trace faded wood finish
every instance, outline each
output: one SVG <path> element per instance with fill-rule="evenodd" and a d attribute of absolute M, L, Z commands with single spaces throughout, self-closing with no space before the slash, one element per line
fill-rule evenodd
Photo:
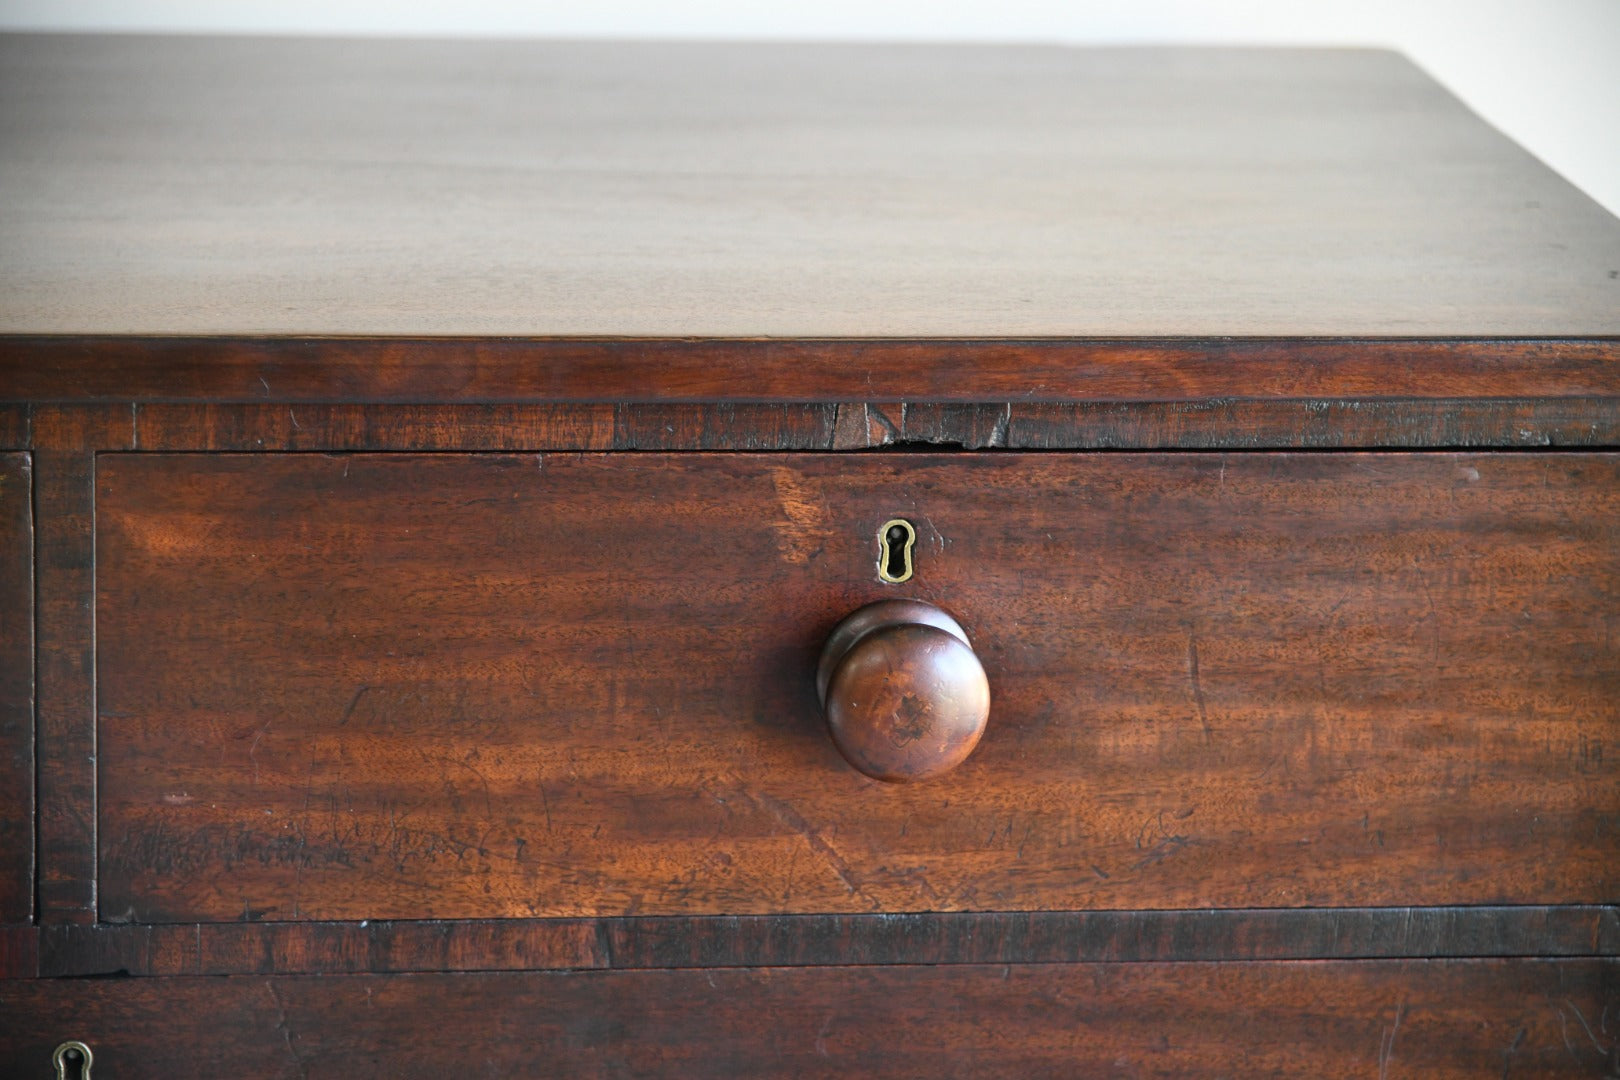
<path fill-rule="evenodd" d="M 0 803 L 5 811 L 0 816 L 0 924 L 29 922 L 33 914 L 34 824 L 34 796 L 33 549 L 31 460 L 26 453 L 0 453 Z"/>
<path fill-rule="evenodd" d="M 1468 340 L 1238 337 L 1193 338 L 853 340 L 352 338 L 193 337 L 0 335 L 0 401 L 96 401 L 336 404 L 352 402 L 493 404 L 579 402 L 654 403 L 1002 402 L 1203 401 L 1222 399 L 1300 400 L 1549 399 L 1620 396 L 1620 326 L 1598 336 Z M 1620 307 L 1620 278 L 1611 289 Z"/>
<path fill-rule="evenodd" d="M 1620 458 L 1573 454 L 657 456 L 103 456 L 97 473 L 102 915 L 112 920 L 180 921 L 879 911 L 1611 902 L 1620 887 L 1620 758 L 1620 668 L 1614 622 L 1620 575 Z M 989 673 L 995 709 L 979 750 L 946 779 L 899 789 L 867 780 L 841 762 L 818 715 L 812 673 L 821 641 L 848 610 L 898 592 L 945 606 L 965 624 Z M 901 514 L 922 533 L 916 580 L 900 588 L 876 582 L 876 530 Z"/>
<path fill-rule="evenodd" d="M 0 331 L 69 334 L 753 337 L 1588 336 L 1620 333 L 1620 222 L 1471 113 L 1404 58 L 1383 51 L 275 40 L 21 35 L 0 38 L 0 185 L 8 194 L 0 210 Z"/>
<path fill-rule="evenodd" d="M 0 977 L 123 975 L 335 974 L 569 969 L 1032 963 L 1620 956 L 1620 911 L 1611 906 L 1313 909 L 647 917 L 588 919 L 75 925 L 21 928 L 10 942 L 0 934 Z"/>
<path fill-rule="evenodd" d="M 1112 1075 L 1364 1077 L 1368 1078 L 1605 1077 L 1619 1066 L 1613 1016 L 1620 980 L 1616 961 L 1507 961 L 981 966 L 683 971 L 1 982 L 0 1054 L 31 1076 L 63 1037 L 85 1039 L 109 1076 L 163 1078 L 201 1073 L 239 1077 L 459 1076 L 902 1077 L 932 1076 L 1027 1077 Z"/>

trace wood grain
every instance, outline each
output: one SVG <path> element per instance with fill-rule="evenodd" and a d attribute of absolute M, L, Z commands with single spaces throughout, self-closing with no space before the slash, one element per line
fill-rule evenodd
<path fill-rule="evenodd" d="M 1561 337 L 1530 339 L 1205 338 L 836 340 L 329 338 L 36 336 L 0 336 L 0 401 L 213 402 L 301 404 L 357 402 L 486 404 L 586 402 L 646 403 L 1009 402 L 1205 401 L 1209 399 L 1533 399 L 1620 396 L 1620 339 Z"/>
<path fill-rule="evenodd" d="M 50 1047 L 77 1036 L 97 1048 L 97 1075 L 1073 1075 L 1620 1075 L 1620 636 L 1620 454 L 1620 416 L 1620 225 L 1405 63 L 1387 52 L 293 41 L 0 35 L 0 613 L 0 838 L 0 1073 L 47 1076 Z M 989 672 L 994 709 L 980 749 L 948 778 L 896 790 L 845 767 L 818 717 L 811 671 L 829 629 L 860 604 L 905 594 L 960 616 Z M 898 515 L 921 530 L 918 578 L 899 588 L 876 581 L 876 527 Z M 1541 453 L 1224 453 L 1371 448 Z M 921 453 L 928 448 L 1195 453 Z"/>
<path fill-rule="evenodd" d="M 26 405 L 20 404 L 0 405 L 0 450 L 9 451 L 17 451 L 27 449 L 31 443 L 30 430 L 30 410 Z"/>
<path fill-rule="evenodd" d="M 223 451 L 276 450 L 394 451 L 709 450 L 840 450 L 927 446 L 972 449 L 1250 449 L 1620 447 L 1620 397 L 1605 398 L 1394 401 L 1380 400 L 1220 400 L 1197 402 L 835 404 L 362 406 L 352 405 L 135 405 L 136 446 L 150 450 Z"/>
<path fill-rule="evenodd" d="M 973 449 L 1408 449 L 1620 447 L 1620 396 L 1540 399 L 1222 399 L 1186 402 L 991 402 L 631 404 L 592 403 L 507 405 L 203 404 L 130 404 L 133 440 L 118 436 L 107 446 L 87 437 L 83 450 L 135 448 L 158 451 L 436 451 L 673 450 L 786 451 L 931 447 Z M 0 435 L 7 450 L 32 446 L 28 405 L 0 406 Z"/>
<path fill-rule="evenodd" d="M 831 632 L 817 662 L 817 687 L 831 738 L 847 761 L 866 776 L 891 782 L 913 782 L 942 776 L 966 759 L 982 737 L 990 708 L 987 678 L 960 625 L 935 606 L 904 600 L 890 600 L 868 605 L 851 614 Z M 909 548 L 916 536 L 898 526 L 889 526 L 886 551 L 892 552 L 896 532 Z"/>
<path fill-rule="evenodd" d="M 103 918 L 140 921 L 1609 902 L 1616 892 L 1620 712 L 1614 597 L 1620 580 L 1620 458 L 1571 454 L 970 455 L 101 456 L 97 513 Z M 894 790 L 847 769 L 824 733 L 811 678 L 823 638 L 847 611 L 896 591 L 876 581 L 876 530 L 897 515 L 920 531 L 918 577 L 902 589 L 959 617 L 989 673 L 995 710 L 979 750 L 946 780 Z"/>
<path fill-rule="evenodd" d="M 0 816 L 0 924 L 29 922 L 33 913 L 34 823 L 34 656 L 32 480 L 31 460 L 26 453 L 0 453 L 0 803 L 5 810 Z"/>
<path fill-rule="evenodd" d="M 34 1076 L 58 1040 L 85 1039 L 108 1076 L 341 1077 L 384 1074 L 400 1078 L 475 1075 L 750 1077 L 1040 1077 L 1105 1075 L 1367 1077 L 1602 1077 L 1617 1066 L 1613 1015 L 1620 982 L 1620 962 L 1515 960 L 1434 962 L 976 966 L 432 975 L 0 981 L 0 1055 Z"/>
<path fill-rule="evenodd" d="M 89 447 L 130 449 L 133 433 L 133 411 L 129 406 L 41 405 L 31 411 L 36 522 L 36 615 L 37 917 L 42 923 L 94 921 L 96 909 L 96 768 L 97 764 L 94 599 L 95 559 L 95 455 Z"/>
<path fill-rule="evenodd" d="M 1393 53 L 1369 50 L 1121 49 L 938 46 L 348 41 L 22 35 L 0 38 L 1 235 L 0 330 L 41 333 L 730 337 L 1591 335 L 1620 333 L 1620 223 Z"/>
<path fill-rule="evenodd" d="M 40 973 L 39 954 L 39 928 L 33 925 L 21 924 L 2 924 L 0 928 L 0 979 L 35 978 Z"/>
<path fill-rule="evenodd" d="M 1612 906 L 959 913 L 645 917 L 587 919 L 76 925 L 19 928 L 0 967 L 0 977 L 334 974 L 573 969 L 1030 963 L 1620 956 L 1620 911 Z"/>

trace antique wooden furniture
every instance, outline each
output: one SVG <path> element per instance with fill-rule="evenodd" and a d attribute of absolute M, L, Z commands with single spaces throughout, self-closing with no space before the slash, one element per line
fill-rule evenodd
<path fill-rule="evenodd" d="M 1614 1076 L 1620 1053 L 1620 224 L 1481 122 L 1403 60 L 1384 52 L 292 41 L 31 36 L 0 40 L 0 908 L 0 1058 L 9 1075 L 49 1077 L 54 1048 L 81 1039 L 99 1076 L 854 1075 Z"/>

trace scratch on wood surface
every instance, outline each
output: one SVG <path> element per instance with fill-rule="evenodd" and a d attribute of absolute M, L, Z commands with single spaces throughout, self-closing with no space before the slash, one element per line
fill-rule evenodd
<path fill-rule="evenodd" d="M 947 545 L 947 541 L 928 515 L 921 515 L 921 519 L 926 526 L 933 539 L 933 547 L 936 552 L 943 552 Z"/>
<path fill-rule="evenodd" d="M 1566 997 L 1563 1004 L 1568 1006 L 1575 1016 L 1590 1041 L 1600 1054 L 1608 1055 L 1611 1048 L 1604 1046 L 1599 1040 L 1577 1004 Z M 1566 1045 L 1568 1045 L 1567 1032 L 1566 1033 Z M 1559 1014 L 1562 1018 L 1562 1008 Z"/>
<path fill-rule="evenodd" d="M 834 846 L 789 805 L 768 795 L 742 789 L 743 796 L 775 817 L 779 822 L 804 839 L 810 848 L 819 855 L 849 892 L 867 901 L 876 910 L 881 909 L 881 904 L 867 893 L 846 861 Z"/>
<path fill-rule="evenodd" d="M 1440 623 L 1437 608 L 1429 582 L 1427 573 L 1419 567 L 1419 579 L 1427 603 L 1429 620 L 1431 625 L 1432 651 L 1431 663 L 1434 669 L 1433 674 L 1437 675 L 1440 658 Z"/>
<path fill-rule="evenodd" d="M 1527 1028 L 1521 1027 L 1510 1044 L 1503 1052 L 1504 1062 L 1501 1076 L 1503 1080 L 1507 1080 L 1512 1066 L 1512 1061 L 1524 1041 L 1527 1034 Z"/>
<path fill-rule="evenodd" d="M 339 726 L 347 725 L 354 714 L 358 705 L 364 696 L 370 691 L 371 687 L 363 684 L 355 692 L 340 719 Z"/>
<path fill-rule="evenodd" d="M 1561 1005 L 1556 1011 L 1558 1017 L 1562 1039 L 1566 1051 L 1570 1056 L 1578 1059 L 1579 1055 L 1570 1040 L 1567 1019 Z"/>
<path fill-rule="evenodd" d="M 1160 810 L 1156 816 L 1145 821 L 1136 836 L 1135 848 L 1146 853 L 1130 867 L 1133 872 L 1141 870 L 1163 861 L 1184 848 L 1203 843 L 1185 834 L 1173 832 L 1166 822 L 1166 818 L 1173 815 L 1167 810 Z M 1194 816 L 1195 808 L 1190 807 L 1173 813 L 1174 821 L 1184 821 Z"/>
<path fill-rule="evenodd" d="M 249 757 L 253 772 L 253 781 L 256 786 L 259 780 L 259 768 L 256 758 L 257 748 L 274 721 L 274 717 L 265 721 L 256 734 L 250 746 Z"/>
<path fill-rule="evenodd" d="M 825 1043 L 825 1039 L 836 1016 L 836 1009 L 828 1013 L 818 1033 L 815 1043 L 815 1050 L 819 1057 L 829 1057 Z"/>
<path fill-rule="evenodd" d="M 281 1033 L 288 1052 L 302 1077 L 308 1078 L 308 1064 L 298 1052 L 294 1044 L 284 1003 L 276 988 L 273 980 L 266 980 L 265 987 L 274 1004 L 278 1018 L 276 1028 Z"/>
<path fill-rule="evenodd" d="M 1212 729 L 1209 721 L 1204 693 L 1202 689 L 1199 671 L 1199 662 L 1195 632 L 1189 627 L 1188 634 L 1187 661 L 1190 685 L 1202 727 L 1205 743 L 1212 742 Z"/>
<path fill-rule="evenodd" d="M 1379 1080 L 1387 1080 L 1389 1064 L 1393 1058 L 1394 1045 L 1406 1010 L 1406 1005 L 1403 1000 L 1397 1007 L 1392 1026 L 1385 1029 L 1381 1038 L 1379 1057 Z"/>

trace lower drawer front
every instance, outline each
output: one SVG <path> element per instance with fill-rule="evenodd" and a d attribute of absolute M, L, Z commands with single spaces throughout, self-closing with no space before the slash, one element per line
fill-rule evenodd
<path fill-rule="evenodd" d="M 50 1049 L 68 1037 L 84 1041 L 96 1056 L 95 1075 L 126 1077 L 578 1076 L 765 1077 L 1072 1076 L 1533 1077 L 1612 1075 L 1620 1059 L 1613 1015 L 1620 992 L 1620 962 L 1506 960 L 1207 964 L 1127 964 L 297 977 L 233 977 L 0 983 L 0 1056 L 24 1075 L 47 1076 Z"/>
<path fill-rule="evenodd" d="M 100 893 L 103 918 L 142 921 L 1611 902 L 1620 883 L 1620 455 L 1558 454 L 351 455 L 102 455 L 97 476 Z M 812 674 L 831 626 L 860 604 L 897 595 L 933 601 L 963 622 L 988 673 L 993 705 L 984 741 L 957 771 L 920 785 L 881 785 L 846 767 L 823 730 Z M 878 532 L 897 516 L 917 527 L 915 577 L 901 585 L 878 580 Z"/>

